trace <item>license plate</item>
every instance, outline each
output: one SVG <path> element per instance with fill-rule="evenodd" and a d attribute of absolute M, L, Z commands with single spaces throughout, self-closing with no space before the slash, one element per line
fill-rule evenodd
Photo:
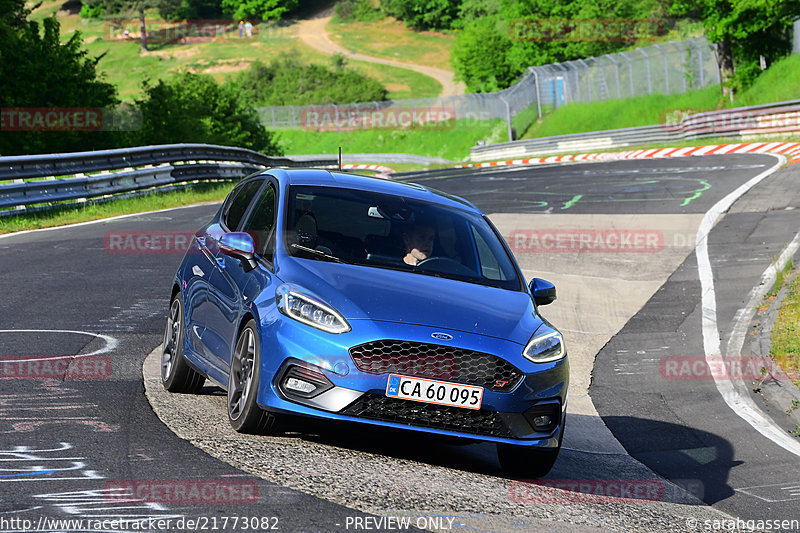
<path fill-rule="evenodd" d="M 390 397 L 443 405 L 472 409 L 480 409 L 482 400 L 483 388 L 478 386 L 464 385 L 434 380 L 404 376 L 393 374 L 389 376 L 386 391 L 386 396 Z"/>

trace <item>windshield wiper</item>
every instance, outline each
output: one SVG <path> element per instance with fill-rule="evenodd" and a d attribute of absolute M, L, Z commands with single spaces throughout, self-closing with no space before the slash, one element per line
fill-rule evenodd
<path fill-rule="evenodd" d="M 318 250 L 301 245 L 296 243 L 291 243 L 291 247 L 331 261 L 340 263 L 344 264 L 345 263 L 342 259 Z"/>

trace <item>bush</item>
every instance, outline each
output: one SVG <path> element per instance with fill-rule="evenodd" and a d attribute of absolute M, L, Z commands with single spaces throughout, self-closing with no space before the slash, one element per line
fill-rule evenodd
<path fill-rule="evenodd" d="M 117 15 L 123 13 L 129 14 L 134 6 L 133 3 L 125 0 L 82 0 L 82 5 L 80 13 L 80 17 L 91 18 L 99 18 L 110 15 Z"/>
<path fill-rule="evenodd" d="M 101 3 L 91 4 L 87 3 L 83 3 L 79 13 L 79 16 L 83 18 L 89 18 L 94 19 L 101 18 L 105 13 L 105 4 Z"/>
<path fill-rule="evenodd" d="M 347 69 L 342 65 L 334 70 L 322 65 L 304 65 L 288 54 L 284 54 L 272 61 L 269 65 L 256 61 L 245 71 L 236 76 L 231 82 L 245 97 L 251 105 L 265 106 L 276 105 L 338 104 L 358 102 L 386 100 L 388 91 L 377 81 Z"/>
<path fill-rule="evenodd" d="M 380 0 L 381 8 L 385 13 L 403 21 L 412 27 L 418 29 L 449 29 L 456 18 L 461 4 L 461 0 Z"/>
<path fill-rule="evenodd" d="M 344 0 L 336 4 L 334 8 L 335 15 L 340 19 L 346 21 L 374 21 L 382 18 L 382 14 L 380 10 L 375 8 L 369 0 Z"/>
<path fill-rule="evenodd" d="M 452 26 L 455 29 L 464 29 L 467 25 L 476 20 L 485 17 L 490 17 L 499 14 L 499 0 L 463 0 L 459 8 L 458 17 L 453 21 Z"/>
<path fill-rule="evenodd" d="M 223 14 L 219 0 L 158 0 L 158 8 L 160 16 L 168 20 L 210 19 L 219 17 Z"/>
<path fill-rule="evenodd" d="M 299 7 L 299 0 L 221 0 L 222 9 L 225 14 L 239 20 L 247 19 L 278 20 L 286 13 Z"/>
<path fill-rule="evenodd" d="M 136 102 L 142 113 L 142 128 L 139 134 L 139 144 L 159 144 L 192 142 L 244 147 L 272 155 L 280 155 L 280 151 L 271 132 L 265 129 L 254 109 L 243 103 L 241 94 L 231 85 L 219 86 L 211 76 L 185 72 L 151 86 L 145 84 L 145 98 Z"/>

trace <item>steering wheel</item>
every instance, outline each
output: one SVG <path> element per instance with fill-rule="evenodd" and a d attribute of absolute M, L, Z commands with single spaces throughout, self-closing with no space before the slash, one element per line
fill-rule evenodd
<path fill-rule="evenodd" d="M 416 267 L 425 267 L 430 270 L 447 273 L 451 273 L 461 275 L 473 276 L 476 274 L 473 270 L 459 262 L 451 258 L 443 256 L 431 256 L 417 263 Z"/>

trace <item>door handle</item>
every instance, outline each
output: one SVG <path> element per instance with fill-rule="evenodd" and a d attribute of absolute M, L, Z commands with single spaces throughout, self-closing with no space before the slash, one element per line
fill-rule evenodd
<path fill-rule="evenodd" d="M 217 257 L 216 260 L 218 265 L 221 269 L 225 269 L 226 267 L 225 261 L 224 257 Z"/>

